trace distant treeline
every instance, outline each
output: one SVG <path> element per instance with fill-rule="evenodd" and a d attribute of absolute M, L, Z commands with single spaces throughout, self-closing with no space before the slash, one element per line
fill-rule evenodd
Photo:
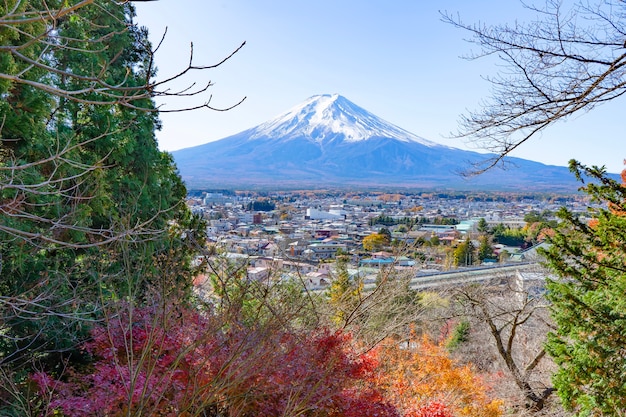
<path fill-rule="evenodd" d="M 202 197 L 206 194 L 208 193 L 213 194 L 221 194 L 227 196 L 234 196 L 235 194 L 236 193 L 232 190 L 226 189 L 189 189 L 191 190 L 187 190 L 187 196 L 190 197 L 198 198 Z"/>
<path fill-rule="evenodd" d="M 251 202 L 246 205 L 246 209 L 250 211 L 265 211 L 263 212 L 271 211 L 275 209 L 275 205 L 273 202 L 266 200 L 261 200 L 263 201 L 256 200 L 258 201 Z"/>
<path fill-rule="evenodd" d="M 412 192 L 398 193 L 389 194 L 395 197 L 392 201 L 397 201 L 403 198 L 412 198 L 428 200 L 465 200 L 475 202 L 504 202 L 543 201 L 557 203 L 565 203 L 571 201 L 579 201 L 587 198 L 577 193 L 566 194 L 537 192 L 516 192 L 494 191 L 490 192 L 482 191 L 435 192 L 422 190 L 416 190 Z M 205 189 L 198 188 L 188 190 L 188 197 L 201 197 L 204 192 L 219 193 L 230 196 L 238 196 L 254 198 L 269 198 L 279 201 L 291 201 L 304 198 L 344 198 L 344 203 L 349 199 L 371 199 L 376 202 L 379 197 L 383 202 L 388 194 L 380 190 L 356 190 L 335 189 L 337 190 L 319 189 L 304 190 L 300 189 L 270 189 L 240 190 L 211 188 Z"/>

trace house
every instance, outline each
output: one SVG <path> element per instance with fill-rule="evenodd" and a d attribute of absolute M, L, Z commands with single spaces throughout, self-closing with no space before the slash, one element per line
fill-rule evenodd
<path fill-rule="evenodd" d="M 339 232 L 337 230 L 329 229 L 316 229 L 314 233 L 314 238 L 317 239 L 327 239 L 339 236 Z"/>
<path fill-rule="evenodd" d="M 338 250 L 346 251 L 348 247 L 344 244 L 335 242 L 316 242 L 308 245 L 304 253 L 305 257 L 314 260 L 334 259 L 336 254 Z"/>
<path fill-rule="evenodd" d="M 269 268 L 265 267 L 248 267 L 247 270 L 247 275 L 248 279 L 256 281 L 263 281 L 269 278 L 270 270 Z"/>
<path fill-rule="evenodd" d="M 328 272 L 329 271 L 319 270 L 317 271 L 312 271 L 306 274 L 304 278 L 305 278 L 305 284 L 307 288 L 317 289 L 324 288 L 330 285 L 331 278 Z"/>
<path fill-rule="evenodd" d="M 521 251 L 511 254 L 509 260 L 513 262 L 529 262 L 533 261 L 542 260 L 542 256 L 538 252 L 539 248 L 547 249 L 550 245 L 546 242 L 542 242 L 531 247 Z"/>

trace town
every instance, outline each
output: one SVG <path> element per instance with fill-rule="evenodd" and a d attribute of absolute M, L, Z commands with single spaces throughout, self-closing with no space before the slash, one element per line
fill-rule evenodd
<path fill-rule="evenodd" d="M 581 196 L 543 195 L 494 195 L 415 193 L 288 191 L 276 192 L 233 191 L 193 192 L 187 200 L 192 211 L 206 220 L 208 241 L 213 254 L 246 266 L 248 279 L 261 281 L 271 278 L 289 279 L 296 277 L 310 290 L 324 290 L 336 276 L 337 254 L 348 261 L 347 269 L 351 277 L 358 277 L 366 283 L 373 282 L 383 267 L 408 272 L 415 277 L 488 265 L 504 267 L 530 261 L 537 263 L 536 248 L 542 245 L 547 230 L 557 222 L 555 212 L 564 206 L 571 211 L 583 214 L 589 205 Z"/>

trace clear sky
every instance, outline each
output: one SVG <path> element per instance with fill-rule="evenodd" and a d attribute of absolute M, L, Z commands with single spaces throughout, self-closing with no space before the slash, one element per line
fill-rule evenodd
<path fill-rule="evenodd" d="M 529 20 L 533 17 L 517 0 L 439 0 L 435 1 L 407 0 L 320 0 L 303 2 L 291 0 L 161 0 L 154 2 L 136 3 L 138 11 L 137 23 L 148 27 L 155 45 L 167 28 L 166 38 L 156 57 L 160 79 L 185 67 L 189 58 L 189 44 L 194 43 L 194 64 L 205 65 L 215 64 L 246 40 L 246 46 L 230 60 L 217 69 L 189 75 L 185 81 L 201 84 L 210 80 L 215 84 L 209 90 L 212 106 L 226 107 L 246 96 L 245 102 L 229 112 L 202 111 L 162 114 L 163 130 L 157 134 L 161 149 L 171 151 L 217 140 L 255 126 L 276 116 L 315 94 L 338 93 L 380 117 L 429 140 L 464 149 L 474 149 L 471 145 L 448 137 L 456 130 L 459 116 L 469 109 L 475 109 L 489 95 L 490 85 L 480 77 L 492 75 L 498 70 L 497 61 L 491 58 L 472 61 L 460 59 L 476 48 L 464 40 L 468 34 L 441 21 L 440 10 L 458 14 L 466 22 L 500 23 Z M 519 149 L 512 155 L 555 165 L 567 165 L 568 159 L 575 158 L 588 165 L 605 165 L 612 173 L 621 171 L 626 153 L 623 128 L 626 118 L 618 100 L 556 125 Z M 202 98 L 169 99 L 164 102 L 168 107 L 183 107 L 206 101 L 207 95 Z"/>

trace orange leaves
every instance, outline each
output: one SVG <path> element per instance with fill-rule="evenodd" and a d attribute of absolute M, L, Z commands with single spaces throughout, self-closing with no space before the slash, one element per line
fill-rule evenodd
<path fill-rule="evenodd" d="M 413 339 L 400 345 L 394 342 L 385 343 L 379 353 L 380 366 L 377 377 L 377 383 L 390 401 L 408 416 L 450 416 L 495 417 L 501 415 L 501 401 L 489 399 L 486 393 L 487 389 L 481 380 L 469 366 L 461 366 L 451 359 L 445 349 L 425 337 L 420 340 Z"/>
<path fill-rule="evenodd" d="M 622 216 L 622 217 L 626 216 L 626 209 L 624 209 L 623 204 L 625 203 L 618 204 L 620 205 L 610 202 L 609 201 L 608 206 L 609 210 L 615 215 L 618 216 Z"/>
<path fill-rule="evenodd" d="M 443 348 L 425 338 L 401 344 L 391 341 L 384 343 L 376 350 L 361 354 L 354 349 L 350 335 L 327 329 L 297 331 L 258 323 L 250 328 L 211 311 L 200 311 L 168 304 L 164 306 L 121 309 L 105 323 L 92 329 L 92 340 L 84 346 L 94 360 L 90 367 L 70 369 L 65 377 L 57 379 L 43 372 L 31 376 L 41 393 L 50 399 L 47 416 L 61 413 L 70 417 L 84 417 L 96 415 L 123 416 L 129 413 L 166 416 L 257 416 L 262 417 L 306 415 L 321 417 L 355 417 L 368 416 L 391 417 L 500 417 L 500 402 L 488 399 L 484 385 L 470 367 L 458 365 Z"/>
<path fill-rule="evenodd" d="M 615 215 L 620 216 L 626 216 L 626 213 L 625 202 L 621 200 L 620 204 L 616 204 L 611 202 L 608 203 L 609 210 Z M 626 169 L 624 169 L 621 173 L 622 186 L 626 186 Z M 626 164 L 626 159 L 624 162 L 625 166 Z"/>
<path fill-rule="evenodd" d="M 539 241 L 543 241 L 547 239 L 546 238 L 550 237 L 554 237 L 556 233 L 553 228 L 542 228 L 537 237 L 538 242 Z"/>

